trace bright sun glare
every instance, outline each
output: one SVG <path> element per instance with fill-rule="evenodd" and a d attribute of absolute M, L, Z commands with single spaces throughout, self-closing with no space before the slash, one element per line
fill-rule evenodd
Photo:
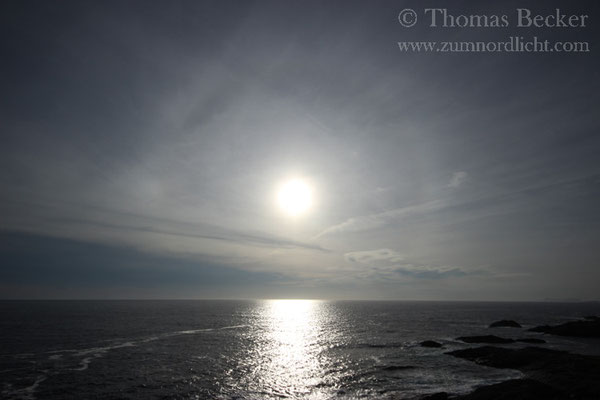
<path fill-rule="evenodd" d="M 298 216 L 307 212 L 310 208 L 312 204 L 312 191 L 310 186 L 304 181 L 300 179 L 291 179 L 281 185 L 278 191 L 277 196 L 278 205 L 283 212 L 290 216 Z"/>

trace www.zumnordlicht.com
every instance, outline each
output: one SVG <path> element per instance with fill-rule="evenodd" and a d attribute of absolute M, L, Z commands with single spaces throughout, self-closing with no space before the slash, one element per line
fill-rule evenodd
<path fill-rule="evenodd" d="M 499 41 L 402 41 L 397 43 L 401 52 L 419 52 L 442 53 L 493 53 L 497 52 L 516 53 L 585 53 L 590 52 L 589 42 L 585 41 L 553 41 L 540 39 L 536 36 L 526 39 L 521 36 L 511 36 L 507 40 Z"/>

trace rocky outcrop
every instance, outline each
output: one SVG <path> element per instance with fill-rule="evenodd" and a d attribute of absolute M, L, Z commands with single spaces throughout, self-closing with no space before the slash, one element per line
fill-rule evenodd
<path fill-rule="evenodd" d="M 569 322 L 553 326 L 545 325 L 529 329 L 529 331 L 538 332 L 561 336 L 582 337 L 593 337 L 597 338 L 600 337 L 600 318 L 596 317 L 587 317 L 583 320 Z"/>
<path fill-rule="evenodd" d="M 430 348 L 441 348 L 442 346 L 443 345 L 439 343 L 431 340 L 427 340 L 420 343 L 420 346 Z"/>
<path fill-rule="evenodd" d="M 517 338 L 519 339 L 504 338 L 493 335 L 485 335 L 483 336 L 470 336 L 460 337 L 456 339 L 466 343 L 483 344 L 508 344 L 516 342 L 520 342 L 532 344 L 542 344 L 547 342 L 543 339 L 535 338 Z"/>
<path fill-rule="evenodd" d="M 488 326 L 491 328 L 500 327 L 506 327 L 521 328 L 522 326 L 517 322 L 513 320 L 501 320 L 499 321 L 494 322 Z"/>
<path fill-rule="evenodd" d="M 452 351 L 445 354 L 475 362 L 482 365 L 499 368 L 513 368 L 517 369 L 525 365 L 530 365 L 541 360 L 545 360 L 552 357 L 555 358 L 563 354 L 569 354 L 564 352 L 536 347 L 528 347 L 521 349 L 512 349 L 489 346 L 482 346 L 484 347 L 470 348 Z"/>
<path fill-rule="evenodd" d="M 515 369 L 520 371 L 525 375 L 523 379 L 515 379 L 492 385 L 483 386 L 466 395 L 454 395 L 443 392 L 421 396 L 418 400 L 595 400 L 600 399 L 600 368 L 600 356 L 588 356 L 537 347 L 513 348 L 485 346 L 452 351 L 446 354 L 490 367 Z M 600 317 L 590 316 L 580 321 L 570 322 L 555 326 L 543 326 L 530 329 L 530 331 L 554 334 L 563 336 L 600 337 Z M 538 338 L 525 338 L 511 339 L 490 335 L 482 336 L 464 336 L 456 339 L 468 343 L 508 344 L 517 342 L 532 343 L 545 343 L 545 340 Z M 420 344 L 425 347 L 438 347 L 439 343 L 432 341 L 425 341 Z M 489 325 L 491 327 L 508 326 L 506 319 Z"/>
<path fill-rule="evenodd" d="M 453 351 L 446 354 L 472 361 L 478 364 L 492 367 L 517 369 L 524 373 L 527 379 L 538 383 L 526 383 L 522 382 L 507 384 L 515 394 L 504 397 L 496 396 L 466 397 L 473 395 L 477 392 L 458 398 L 462 400 L 489 399 L 571 399 L 600 399 L 600 382 L 597 378 L 600 374 L 600 357 L 579 355 L 566 352 L 533 347 L 518 349 L 511 349 L 486 346 L 482 347 Z M 508 388 L 496 385 L 486 386 L 490 392 L 503 391 Z M 533 387 L 529 396 L 518 397 L 520 393 L 526 393 L 530 390 L 524 388 Z"/>
<path fill-rule="evenodd" d="M 462 341 L 466 343 L 477 343 L 498 344 L 506 344 L 515 342 L 513 339 L 509 339 L 500 337 L 493 335 L 485 335 L 481 336 L 468 336 L 458 337 L 456 340 Z"/>
<path fill-rule="evenodd" d="M 419 400 L 449 400 L 448 393 L 444 392 L 437 392 L 439 393 L 430 394 L 419 398 Z"/>
<path fill-rule="evenodd" d="M 453 400 L 538 400 L 566 400 L 568 397 L 561 391 L 550 386 L 531 379 L 515 379 L 492 385 L 480 387 L 470 394 L 453 398 Z"/>
<path fill-rule="evenodd" d="M 417 368 L 417 367 L 409 365 L 400 365 L 396 366 L 394 365 L 390 365 L 392 366 L 387 366 L 381 367 L 381 370 L 390 371 L 395 371 L 402 370 L 413 369 Z"/>
<path fill-rule="evenodd" d="M 542 339 L 536 338 L 519 338 L 521 339 L 516 339 L 517 342 L 521 342 L 531 344 L 542 344 L 546 343 L 546 341 Z"/>

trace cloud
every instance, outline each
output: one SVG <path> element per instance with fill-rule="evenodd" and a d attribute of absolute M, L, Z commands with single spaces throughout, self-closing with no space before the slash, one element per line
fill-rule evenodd
<path fill-rule="evenodd" d="M 77 224 L 96 226 L 120 230 L 151 233 L 193 238 L 223 241 L 241 244 L 281 248 L 298 248 L 323 252 L 329 252 L 331 251 L 315 244 L 302 242 L 271 235 L 261 232 L 249 232 L 241 231 L 205 224 L 186 224 L 191 228 L 195 229 L 195 232 L 187 232 L 179 228 L 169 229 L 161 227 L 149 226 L 141 226 L 113 223 L 72 219 L 62 219 L 59 221 Z"/>
<path fill-rule="evenodd" d="M 451 278 L 457 278 L 485 273 L 480 270 L 475 270 L 469 271 L 462 267 L 448 266 L 437 266 L 414 263 L 403 263 L 401 264 L 379 265 L 369 265 L 369 269 L 364 269 L 358 272 L 358 276 L 363 280 L 375 280 L 392 282 L 397 281 L 404 281 L 406 277 L 410 278 L 426 280 L 437 280 Z"/>
<path fill-rule="evenodd" d="M 383 248 L 383 249 L 370 250 L 364 251 L 349 252 L 344 254 L 344 258 L 349 262 L 353 262 L 366 264 L 372 261 L 387 260 L 394 262 L 402 261 L 404 258 L 402 255 L 390 249 Z"/>
<path fill-rule="evenodd" d="M 443 266 L 439 267 L 431 266 L 415 266 L 411 264 L 398 266 L 394 270 L 396 273 L 419 279 L 441 279 L 453 277 L 463 277 L 469 274 L 460 267 L 453 267 Z"/>
<path fill-rule="evenodd" d="M 328 227 L 315 237 L 318 238 L 326 235 L 351 232 L 358 232 L 380 228 L 404 218 L 414 215 L 437 211 L 445 207 L 446 203 L 440 200 L 433 200 L 425 203 L 399 208 L 384 212 L 368 215 L 349 218 L 345 221 L 339 224 Z"/>
<path fill-rule="evenodd" d="M 284 279 L 283 274 L 271 272 L 247 271 L 230 264 L 224 258 L 206 257 L 192 259 L 188 258 L 153 254 L 126 247 L 93 243 L 70 239 L 57 238 L 41 235 L 13 232 L 0 232 L 0 264 L 5 268 L 0 268 L 0 281 L 8 285 L 29 284 L 49 285 L 58 288 L 66 286 L 93 287 L 122 286 L 168 288 L 204 288 L 214 286 L 220 286 L 233 288 L 245 285 L 249 282 L 253 284 L 262 284 L 266 282 L 278 282 Z"/>
<path fill-rule="evenodd" d="M 452 266 L 439 266 L 431 265 L 411 260 L 407 260 L 405 256 L 394 250 L 385 248 L 380 249 L 349 252 L 344 254 L 344 258 L 348 262 L 367 265 L 369 269 L 360 271 L 359 274 L 362 278 L 370 279 L 377 278 L 385 280 L 395 280 L 402 276 L 420 279 L 442 279 L 454 277 L 461 277 L 469 275 L 483 273 L 483 270 L 468 270 L 462 267 Z"/>
<path fill-rule="evenodd" d="M 452 188 L 456 188 L 463 184 L 468 175 L 467 172 L 463 171 L 458 171 L 453 173 L 451 178 L 447 186 L 448 187 Z"/>
<path fill-rule="evenodd" d="M 384 280 L 397 280 L 403 277 L 407 277 L 416 279 L 433 280 L 452 278 L 463 277 L 470 275 L 475 275 L 483 273 L 483 271 L 477 270 L 468 270 L 462 267 L 452 266 L 439 266 L 414 263 L 401 263 L 382 266 L 371 266 L 371 269 L 366 274 L 372 277 L 377 277 Z"/>

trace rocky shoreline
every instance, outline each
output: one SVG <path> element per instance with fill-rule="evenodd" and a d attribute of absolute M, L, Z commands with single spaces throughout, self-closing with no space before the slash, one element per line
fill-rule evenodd
<path fill-rule="evenodd" d="M 447 352 L 447 355 L 471 361 L 488 367 L 513 369 L 521 371 L 525 376 L 521 379 L 515 379 L 492 385 L 483 386 L 466 395 L 454 395 L 443 392 L 422 396 L 420 400 L 565 400 L 600 400 L 600 357 L 577 354 L 538 347 L 528 347 L 515 349 L 485 345 L 481 347 L 468 348 Z M 570 322 L 554 326 L 540 326 L 528 330 L 553 335 L 592 338 L 600 338 L 600 317 L 587 317 L 583 320 Z M 517 342 L 536 343 L 546 343 L 543 339 L 528 338 L 512 339 L 489 335 L 483 336 L 464 336 L 456 339 L 468 343 L 482 343 L 505 344 Z M 516 328 L 521 326 L 517 322 L 504 320 L 490 325 L 491 328 L 501 326 Z M 432 344 L 431 340 L 422 343 Z"/>

